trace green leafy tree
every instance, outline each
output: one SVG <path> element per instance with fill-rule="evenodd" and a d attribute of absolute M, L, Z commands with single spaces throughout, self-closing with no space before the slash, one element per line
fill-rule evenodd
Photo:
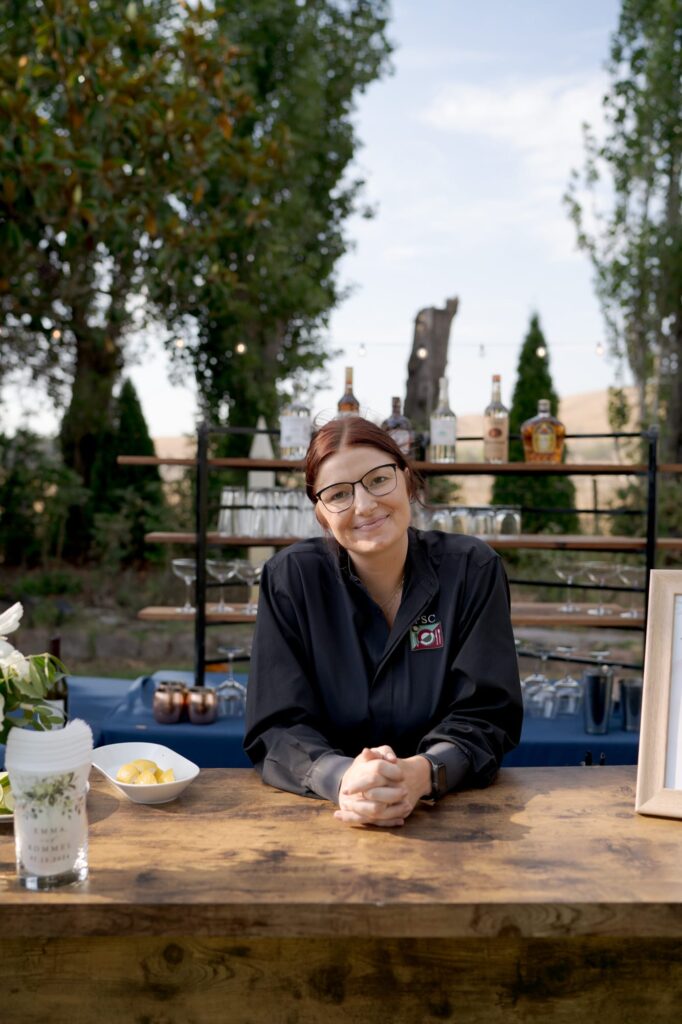
<path fill-rule="evenodd" d="M 328 353 L 324 336 L 328 314 L 342 296 L 334 268 L 349 247 L 343 223 L 360 205 L 361 180 L 348 169 L 358 147 L 352 116 L 356 97 L 387 68 L 389 48 L 385 33 L 388 2 L 379 0 L 252 0 L 246 8 L 232 4 L 216 7 L 217 30 L 225 33 L 239 49 L 235 67 L 253 104 L 234 127 L 234 139 L 244 141 L 268 132 L 267 170 L 274 154 L 278 160 L 277 172 L 249 182 L 225 181 L 217 167 L 202 176 L 203 200 L 195 209 L 200 219 L 231 190 L 239 217 L 229 217 L 200 261 L 159 281 L 158 305 L 177 312 L 176 332 L 185 338 L 179 362 L 192 365 L 207 412 L 217 421 L 219 407 L 228 408 L 230 422 L 240 426 L 255 425 L 260 413 L 272 426 L 276 421 L 285 381 L 304 377 L 323 366 Z M 232 437 L 232 451 L 246 452 L 249 438 Z M 179 354 L 170 338 L 170 350 Z"/>
<path fill-rule="evenodd" d="M 572 533 L 578 532 L 578 516 L 573 510 L 563 513 L 550 511 L 559 508 L 573 509 L 575 504 L 575 488 L 568 476 L 538 475 L 497 477 L 493 489 L 494 504 L 523 506 L 522 521 L 523 531 L 529 533 L 545 532 Z M 557 415 L 558 397 L 554 389 L 549 367 L 549 350 L 537 314 L 533 314 L 520 353 L 517 369 L 517 377 L 510 409 L 510 434 L 519 434 L 522 423 L 537 414 L 539 399 L 549 399 L 552 415 Z M 520 440 L 511 440 L 510 445 L 509 461 L 523 461 L 523 449 Z M 533 512 L 533 508 L 549 510 Z"/>
<path fill-rule="evenodd" d="M 173 274 L 190 275 L 221 231 L 240 233 L 250 212 L 242 196 L 262 178 L 277 173 L 278 155 L 266 124 L 250 134 L 233 130 L 252 102 L 237 80 L 236 49 L 204 7 L 161 0 L 124 4 L 117 0 L 61 2 L 54 0 L 7 0 L 0 9 L 0 360 L 6 373 L 28 371 L 46 381 L 52 397 L 67 404 L 60 435 L 65 460 L 89 489 L 98 450 L 112 423 L 114 386 L 125 363 L 128 338 L 154 313 L 153 282 Z M 232 271 L 220 264 L 211 278 L 217 290 L 234 288 Z M 207 177 L 224 183 L 223 190 L 204 203 Z M 87 547 L 87 529 L 73 533 Z"/>
<path fill-rule="evenodd" d="M 567 196 L 568 209 L 576 225 L 579 246 L 589 255 L 594 269 L 596 288 L 614 354 L 621 360 L 626 359 L 639 387 L 639 417 L 642 427 L 658 421 L 661 426 L 661 454 L 665 461 L 682 462 L 682 220 L 680 206 L 682 157 L 682 7 L 678 0 L 623 0 L 618 27 L 612 37 L 608 66 L 610 85 L 603 99 L 607 135 L 601 143 L 588 125 L 585 129 L 586 162 L 583 173 L 573 172 Z"/>

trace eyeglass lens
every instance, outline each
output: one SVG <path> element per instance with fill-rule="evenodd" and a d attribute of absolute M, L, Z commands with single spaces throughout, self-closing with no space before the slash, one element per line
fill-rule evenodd
<path fill-rule="evenodd" d="M 395 488 L 397 481 L 397 466 L 392 463 L 376 467 L 368 472 L 360 480 L 353 482 L 342 482 L 328 486 L 318 493 L 318 497 L 328 510 L 337 512 L 344 511 L 353 504 L 356 484 L 361 484 L 367 492 L 374 496 L 382 496 L 388 494 Z"/>

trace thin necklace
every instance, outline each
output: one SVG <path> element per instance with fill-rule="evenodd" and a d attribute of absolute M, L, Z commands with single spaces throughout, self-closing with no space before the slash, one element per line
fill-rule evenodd
<path fill-rule="evenodd" d="M 378 604 L 382 611 L 387 611 L 391 606 L 399 594 L 401 594 L 404 584 L 404 572 L 397 586 L 386 601 Z"/>

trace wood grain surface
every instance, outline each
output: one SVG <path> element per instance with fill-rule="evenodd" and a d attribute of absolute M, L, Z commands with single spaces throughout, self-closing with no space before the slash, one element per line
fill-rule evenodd
<path fill-rule="evenodd" d="M 52 893 L 27 893 L 15 879 L 12 827 L 0 828 L 0 1019 L 3 1024 L 204 1024 L 358 1024 L 450 1021 L 459 1024 L 564 1024 L 589 1018 L 604 1024 L 677 1021 L 682 1000 L 682 822 L 638 816 L 634 811 L 635 767 L 508 769 L 490 789 L 451 795 L 435 807 L 421 806 L 402 830 L 352 829 L 333 820 L 331 805 L 265 788 L 252 771 L 206 769 L 175 803 L 153 807 L 133 805 L 94 773 L 89 797 L 91 877 L 86 884 Z"/>

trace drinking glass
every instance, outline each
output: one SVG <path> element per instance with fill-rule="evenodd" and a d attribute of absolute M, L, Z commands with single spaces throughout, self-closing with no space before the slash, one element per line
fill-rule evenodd
<path fill-rule="evenodd" d="M 618 577 L 624 585 L 641 588 L 644 586 L 646 578 L 646 568 L 642 566 L 622 565 L 618 567 Z M 629 618 L 643 618 L 643 611 L 636 605 L 637 599 L 637 595 L 630 595 L 631 605 L 627 610 L 620 613 L 620 617 Z"/>
<path fill-rule="evenodd" d="M 192 612 L 195 610 L 191 602 L 191 585 L 196 579 L 196 560 L 187 558 L 177 558 L 172 560 L 172 572 L 186 583 L 186 591 L 185 602 L 183 606 L 176 611 L 187 612 Z"/>
<path fill-rule="evenodd" d="M 583 567 L 590 582 L 594 583 L 600 587 L 605 587 L 608 582 L 613 580 L 614 571 L 614 567 L 611 563 L 603 562 L 587 562 Z M 603 605 L 602 593 L 600 590 L 598 600 L 598 606 L 588 609 L 588 614 L 595 616 L 602 616 L 608 613 L 607 608 Z"/>
<path fill-rule="evenodd" d="M 542 717 L 542 709 L 551 683 L 549 678 L 544 670 L 549 656 L 549 650 L 538 646 L 534 651 L 535 660 L 531 672 L 522 678 L 520 682 L 524 706 L 533 717 Z"/>
<path fill-rule="evenodd" d="M 556 680 L 554 685 L 556 696 L 557 707 L 556 711 L 557 715 L 574 715 L 579 711 L 582 694 L 582 687 L 580 681 L 571 674 L 570 663 L 565 662 L 565 670 L 563 675 Z M 557 645 L 556 652 L 559 656 L 569 657 L 576 648 L 572 645 Z"/>
<path fill-rule="evenodd" d="M 218 646 L 219 652 L 225 655 L 228 662 L 228 674 L 227 678 L 224 682 L 231 685 L 238 683 L 234 675 L 233 665 L 234 661 L 237 657 L 249 654 L 250 650 L 247 644 L 227 643 Z"/>
<path fill-rule="evenodd" d="M 216 611 L 221 612 L 234 612 L 234 607 L 230 605 L 225 604 L 224 599 L 223 590 L 224 584 L 235 577 L 235 571 L 234 560 L 226 560 L 206 559 L 206 568 L 210 575 L 220 583 L 219 596 L 219 600 Z"/>
<path fill-rule="evenodd" d="M 238 531 L 237 517 L 246 500 L 244 488 L 237 486 L 226 486 L 221 489 L 221 501 L 218 522 L 218 531 L 220 535 L 226 536 L 235 535 Z"/>
<path fill-rule="evenodd" d="M 572 585 L 579 570 L 570 563 L 563 563 L 554 567 L 554 571 L 558 578 L 570 587 Z M 576 613 L 580 611 L 580 607 L 572 601 L 570 588 L 569 589 L 566 602 L 558 607 L 558 611 L 565 613 Z"/>

